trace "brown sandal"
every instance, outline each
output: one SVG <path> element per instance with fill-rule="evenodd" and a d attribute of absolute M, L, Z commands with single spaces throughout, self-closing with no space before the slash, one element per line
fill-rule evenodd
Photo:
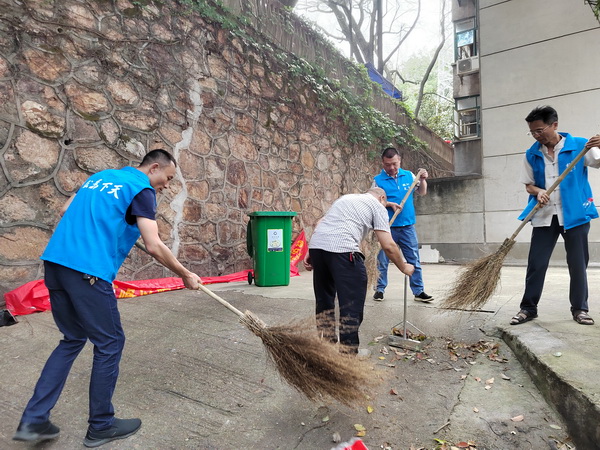
<path fill-rule="evenodd" d="M 515 325 L 524 323 L 529 321 L 537 317 L 537 314 L 533 314 L 525 310 L 520 310 L 515 316 L 511 318 L 510 323 L 510 325 Z"/>
<path fill-rule="evenodd" d="M 594 325 L 594 321 L 589 315 L 586 311 L 576 311 L 574 315 L 573 314 L 573 319 L 578 323 L 584 325 Z"/>

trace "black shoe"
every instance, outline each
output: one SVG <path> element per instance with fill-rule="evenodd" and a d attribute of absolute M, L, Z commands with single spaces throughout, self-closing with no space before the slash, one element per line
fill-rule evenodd
<path fill-rule="evenodd" d="M 17 431 L 13 437 L 13 440 L 20 441 L 31 441 L 51 439 L 58 437 L 60 429 L 49 421 L 37 424 L 23 423 L 19 424 Z"/>
<path fill-rule="evenodd" d="M 121 419 L 115 418 L 112 426 L 108 429 L 99 431 L 89 428 L 83 443 L 86 447 L 97 447 L 114 440 L 127 438 L 137 432 L 141 426 L 141 420 L 136 418 L 132 419 Z"/>
<path fill-rule="evenodd" d="M 414 298 L 415 301 L 426 302 L 426 303 L 431 302 L 434 300 L 434 297 L 427 294 L 424 291 L 418 295 L 417 294 Z"/>
<path fill-rule="evenodd" d="M 384 298 L 384 293 L 381 291 L 376 291 L 374 295 L 373 294 L 373 299 L 377 301 L 382 301 Z"/>

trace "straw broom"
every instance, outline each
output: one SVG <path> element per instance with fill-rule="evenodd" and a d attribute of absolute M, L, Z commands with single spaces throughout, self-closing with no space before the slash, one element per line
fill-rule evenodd
<path fill-rule="evenodd" d="M 295 389 L 312 401 L 330 398 L 351 407 L 361 405 L 367 400 L 370 389 L 375 387 L 379 378 L 371 365 L 353 355 L 341 352 L 338 346 L 319 337 L 314 319 L 298 320 L 289 324 L 269 327 L 250 311 L 242 312 L 203 285 L 199 285 L 200 289 L 239 317 L 240 322 L 261 339 L 273 364 L 282 378 Z M 145 245 L 136 241 L 136 246 L 146 252 Z"/>
<path fill-rule="evenodd" d="M 365 265 L 367 273 L 368 282 L 368 286 L 375 287 L 379 274 L 377 266 L 377 258 L 381 248 L 374 232 L 371 232 L 369 236 L 366 240 L 366 245 L 363 245 L 363 252 L 365 255 Z M 410 196 L 420 179 L 421 174 L 426 170 L 420 168 L 413 181 L 392 217 L 389 222 L 390 227 L 402 210 L 404 205 Z"/>
<path fill-rule="evenodd" d="M 234 313 L 238 315 L 241 323 L 262 340 L 270 358 L 282 378 L 294 388 L 312 401 L 320 400 L 324 397 L 329 397 L 348 406 L 357 406 L 366 401 L 368 397 L 368 390 L 375 387 L 377 378 L 371 365 L 351 354 L 340 352 L 336 345 L 319 337 L 314 320 L 300 320 L 285 325 L 269 327 L 249 310 L 243 313 L 201 284 L 200 289 Z"/>
<path fill-rule="evenodd" d="M 496 252 L 471 263 L 462 269 L 449 294 L 442 302 L 441 307 L 449 309 L 480 309 L 495 292 L 500 278 L 501 269 L 505 258 L 515 244 L 515 238 L 532 217 L 544 205 L 537 203 L 512 235 L 504 241 Z M 551 194 L 573 168 L 590 149 L 584 148 L 546 191 L 547 195 Z"/>

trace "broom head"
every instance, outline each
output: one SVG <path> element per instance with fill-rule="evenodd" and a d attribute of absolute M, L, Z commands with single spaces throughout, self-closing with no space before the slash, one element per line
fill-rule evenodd
<path fill-rule="evenodd" d="M 515 241 L 507 238 L 495 253 L 484 257 L 469 264 L 461 270 L 449 294 L 442 302 L 441 307 L 451 309 L 480 309 L 494 293 L 497 288 L 504 259 L 515 243 Z"/>
<path fill-rule="evenodd" d="M 262 340 L 271 360 L 281 377 L 289 384 L 312 401 L 323 400 L 326 396 L 350 407 L 364 405 L 371 391 L 382 379 L 370 364 L 353 354 L 342 352 L 338 346 L 320 337 L 317 331 L 315 318 L 306 319 L 279 326 L 267 326 L 250 312 L 246 311 L 240 321 Z"/>

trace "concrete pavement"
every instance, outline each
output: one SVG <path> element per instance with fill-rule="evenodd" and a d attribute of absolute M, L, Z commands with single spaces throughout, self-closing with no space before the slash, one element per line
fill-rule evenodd
<path fill-rule="evenodd" d="M 143 416 L 144 424 L 138 435 L 102 448 L 191 448 L 214 449 L 254 448 L 287 448 L 328 449 L 332 446 L 330 436 L 309 440 L 303 430 L 307 412 L 315 406 L 286 386 L 265 362 L 265 355 L 255 337 L 236 321 L 236 317 L 212 299 L 198 292 L 178 291 L 119 301 L 127 342 L 114 406 L 121 417 Z M 480 339 L 482 335 L 503 337 L 548 403 L 561 415 L 571 437 L 580 449 L 596 449 L 600 440 L 600 388 L 596 379 L 600 358 L 597 348 L 600 336 L 600 324 L 582 327 L 571 319 L 568 300 L 568 271 L 564 266 L 549 269 L 538 319 L 516 326 L 507 325 L 510 319 L 518 310 L 526 270 L 522 267 L 503 267 L 500 289 L 479 313 L 440 310 L 439 301 L 455 277 L 459 266 L 427 263 L 424 267 L 425 289 L 439 300 L 430 304 L 416 303 L 409 295 L 407 320 L 427 335 L 461 339 Z M 30 395 L 44 362 L 60 337 L 48 312 L 19 317 L 19 325 L 0 328 L 0 448 L 18 449 L 25 445 L 10 441 L 23 408 Z M 311 274 L 302 271 L 301 276 L 292 278 L 289 286 L 259 287 L 243 282 L 208 286 L 215 292 L 242 310 L 250 309 L 269 325 L 312 314 L 314 305 Z M 70 449 L 82 448 L 81 441 L 86 428 L 87 396 L 91 351 L 84 351 L 76 361 L 64 392 L 51 418 L 62 428 L 60 439 L 39 444 L 35 448 Z M 387 334 L 403 317 L 403 275 L 391 269 L 390 283 L 383 302 L 367 299 L 364 324 L 361 328 L 361 348 L 378 334 Z M 600 322 L 599 304 L 600 268 L 589 268 L 590 314 Z M 289 444 L 281 427 L 289 434 L 297 433 L 293 445 Z"/>

